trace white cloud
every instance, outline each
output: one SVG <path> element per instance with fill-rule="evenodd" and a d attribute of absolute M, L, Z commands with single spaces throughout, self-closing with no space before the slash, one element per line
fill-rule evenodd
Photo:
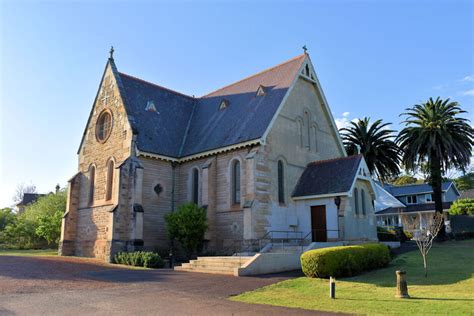
<path fill-rule="evenodd" d="M 462 79 L 461 80 L 461 81 L 466 82 L 474 82 L 474 75 L 469 75 L 467 76 Z"/>
<path fill-rule="evenodd" d="M 472 90 L 469 90 L 462 92 L 462 95 L 467 96 L 474 96 L 474 89 L 470 89 Z"/>
<path fill-rule="evenodd" d="M 339 117 L 335 118 L 335 122 L 338 129 L 344 128 L 348 126 L 351 121 L 355 121 L 358 119 L 349 119 L 350 113 L 351 112 L 343 112 L 341 117 Z"/>

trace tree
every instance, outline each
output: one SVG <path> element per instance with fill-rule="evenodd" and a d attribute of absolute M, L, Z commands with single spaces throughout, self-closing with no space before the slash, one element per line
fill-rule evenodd
<path fill-rule="evenodd" d="M 0 209 L 0 232 L 4 230 L 6 226 L 14 222 L 16 215 L 11 208 L 2 208 L 4 209 Z"/>
<path fill-rule="evenodd" d="M 423 263 L 425 272 L 425 279 L 427 276 L 427 257 L 430 250 L 433 242 L 436 237 L 443 227 L 444 219 L 443 215 L 439 213 L 435 212 L 432 221 L 427 225 L 420 227 L 421 214 L 420 216 L 406 215 L 408 214 L 402 215 L 403 226 L 413 235 L 412 240 L 415 240 L 423 259 Z"/>
<path fill-rule="evenodd" d="M 449 214 L 452 215 L 474 215 L 474 199 L 470 198 L 465 198 L 467 199 L 459 199 L 453 202 L 449 210 Z"/>
<path fill-rule="evenodd" d="M 25 185 L 27 184 L 21 183 L 19 184 L 18 184 L 16 189 L 15 194 L 13 197 L 13 201 L 16 203 L 17 203 L 23 200 L 23 197 L 25 193 L 37 193 L 36 188 L 37 187 L 33 184 Z"/>
<path fill-rule="evenodd" d="M 39 198 L 36 202 L 26 207 L 25 215 L 30 221 L 34 223 L 35 231 L 36 235 L 43 238 L 47 241 L 48 245 L 57 244 L 59 241 L 61 230 L 61 220 L 66 208 L 67 195 L 65 190 L 60 190 L 54 194 L 52 193 Z"/>
<path fill-rule="evenodd" d="M 463 191 L 467 190 L 474 189 L 474 172 L 469 172 L 462 176 L 455 179 L 454 180 L 456 186 L 458 190 Z"/>
<path fill-rule="evenodd" d="M 443 100 L 438 97 L 435 101 L 431 97 L 427 102 L 415 105 L 411 108 L 407 108 L 401 115 L 406 117 L 404 122 L 405 126 L 397 138 L 397 142 L 402 150 L 402 161 L 407 169 L 414 171 L 425 163 L 429 166 L 429 182 L 432 187 L 436 212 L 443 214 L 442 197 L 442 177 L 444 172 L 451 168 L 455 168 L 464 171 L 469 164 L 473 142 L 473 130 L 467 119 L 458 116 L 465 113 L 456 101 L 451 103 L 449 99 Z M 444 228 L 440 234 L 444 237 Z"/>
<path fill-rule="evenodd" d="M 394 185 L 397 185 L 402 186 L 400 185 L 416 184 L 418 181 L 418 179 L 412 176 L 408 175 L 401 175 L 390 182 Z"/>
<path fill-rule="evenodd" d="M 177 211 L 169 213 L 165 216 L 168 238 L 171 240 L 175 239 L 180 242 L 180 243 L 186 251 L 188 256 L 192 255 L 203 242 L 205 233 L 207 229 L 207 225 L 206 210 L 193 203 L 185 203 L 179 207 Z"/>
<path fill-rule="evenodd" d="M 378 120 L 371 124 L 369 118 L 366 117 L 356 122 L 351 122 L 349 127 L 340 130 L 346 151 L 349 155 L 354 155 L 359 153 L 359 149 L 365 160 L 371 173 L 376 176 L 382 181 L 386 181 L 391 177 L 399 174 L 399 166 L 400 160 L 399 149 L 397 145 L 394 141 L 394 130 L 387 129 L 390 123 L 382 123 L 382 120 Z"/>

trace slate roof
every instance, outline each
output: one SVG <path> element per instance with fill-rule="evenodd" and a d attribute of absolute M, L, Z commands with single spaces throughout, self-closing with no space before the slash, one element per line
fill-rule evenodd
<path fill-rule="evenodd" d="M 138 132 L 137 141 L 138 150 L 178 158 L 261 138 L 265 132 L 307 55 L 303 54 L 293 59 L 210 93 L 200 98 L 194 98 L 142 80 L 123 73 L 117 73 L 122 82 L 127 113 L 135 131 Z M 229 100 L 229 106 L 223 110 L 218 109 L 220 102 L 224 99 Z M 265 96 L 256 96 L 257 89 L 261 85 L 265 87 Z M 151 100 L 155 106 L 156 111 L 146 111 L 145 109 Z"/>
<path fill-rule="evenodd" d="M 433 191 L 430 185 L 428 184 L 418 184 L 398 186 L 387 184 L 385 186 L 384 184 L 384 189 L 388 191 L 391 194 L 397 197 L 398 196 L 412 195 L 416 194 L 429 193 Z M 453 182 L 452 181 L 442 182 L 442 191 L 446 191 L 450 186 Z"/>
<path fill-rule="evenodd" d="M 16 204 L 17 206 L 24 205 L 26 206 L 27 205 L 32 203 L 36 201 L 39 197 L 44 196 L 44 194 L 30 193 L 24 193 L 23 198 L 20 202 Z"/>
<path fill-rule="evenodd" d="M 350 189 L 357 173 L 358 167 L 362 159 L 362 155 L 351 156 L 312 162 L 307 165 L 303 173 L 299 179 L 293 192 L 291 197 L 298 197 L 348 192 Z"/>

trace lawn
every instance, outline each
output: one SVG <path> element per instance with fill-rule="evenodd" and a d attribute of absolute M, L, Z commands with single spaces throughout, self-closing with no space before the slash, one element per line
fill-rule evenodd
<path fill-rule="evenodd" d="M 0 256 L 56 256 L 59 250 L 55 249 L 49 249 L 29 250 L 16 250 L 4 249 L 0 249 Z"/>
<path fill-rule="evenodd" d="M 394 259 L 387 268 L 369 272 L 355 277 L 336 280 L 336 300 L 329 299 L 329 292 L 328 279 L 314 279 L 303 277 L 285 281 L 233 297 L 230 300 L 260 304 L 266 304 L 316 310 L 376 315 L 403 314 L 420 315 L 418 314 L 469 315 L 474 315 L 474 240 L 448 242 L 434 245 L 428 257 L 428 278 L 424 277 L 422 259 L 418 250 L 403 254 Z M 407 276 L 410 299 L 399 299 L 394 297 L 396 290 L 396 281 L 395 270 L 407 270 Z"/>

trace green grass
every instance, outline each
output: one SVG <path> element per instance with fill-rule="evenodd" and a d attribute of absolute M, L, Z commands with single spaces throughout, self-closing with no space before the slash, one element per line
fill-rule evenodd
<path fill-rule="evenodd" d="M 56 250 L 58 249 L 49 249 L 29 250 L 16 250 L 4 249 L 0 249 L 0 256 L 56 256 L 58 251 Z"/>
<path fill-rule="evenodd" d="M 387 268 L 369 272 L 355 277 L 341 279 L 336 281 L 336 300 L 329 299 L 329 282 L 325 279 L 314 279 L 303 277 L 285 281 L 232 297 L 231 300 L 259 304 L 266 304 L 324 311 L 328 311 L 375 315 L 401 314 L 406 315 L 434 314 L 451 315 L 474 315 L 474 239 L 465 241 L 449 242 L 434 245 L 428 256 L 428 278 L 425 279 L 421 255 L 418 250 L 401 255 L 394 259 Z M 410 299 L 399 299 L 394 297 L 396 292 L 396 281 L 395 270 L 406 270 Z"/>

